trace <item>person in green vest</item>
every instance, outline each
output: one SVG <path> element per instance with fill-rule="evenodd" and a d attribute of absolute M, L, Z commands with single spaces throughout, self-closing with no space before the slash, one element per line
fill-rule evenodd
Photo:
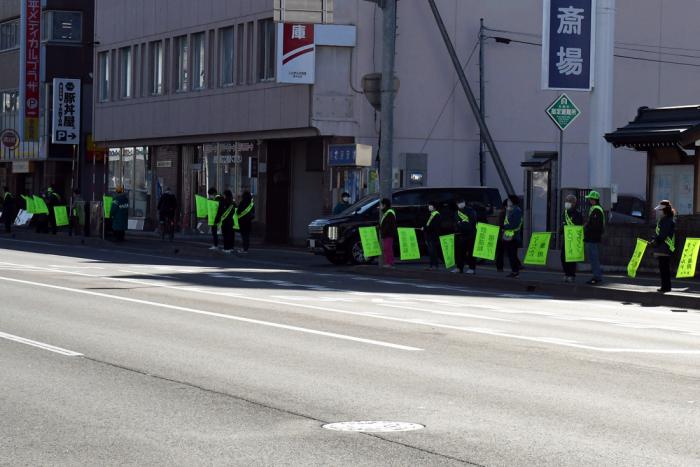
<path fill-rule="evenodd" d="M 235 214 L 242 242 L 242 249 L 238 249 L 238 253 L 247 254 L 250 246 L 250 238 L 252 227 L 252 223 L 255 214 L 253 197 L 250 191 L 246 189 L 243 192 Z"/>
<path fill-rule="evenodd" d="M 570 194 L 566 197 L 564 205 L 564 210 L 560 232 L 563 238 L 564 227 L 569 226 L 579 226 L 583 225 L 583 217 L 578 210 L 577 207 L 578 200 L 576 196 Z M 571 283 L 575 282 L 575 280 L 577 269 L 577 262 L 566 262 L 565 259 L 566 255 L 564 245 L 562 240 L 561 257 L 561 262 L 564 273 L 564 282 Z"/>
<path fill-rule="evenodd" d="M 61 204 L 61 197 L 55 190 L 54 185 L 50 185 L 46 191 L 45 200 L 47 206 L 49 211 L 48 219 L 50 230 L 53 235 L 57 235 L 57 228 L 55 216 L 55 207 Z"/>
<path fill-rule="evenodd" d="M 671 280 L 671 269 L 670 267 L 671 259 L 676 250 L 675 233 L 675 211 L 669 200 L 661 200 L 655 208 L 657 223 L 654 236 L 652 240 L 653 254 L 658 260 L 661 282 L 661 287 L 657 292 L 664 293 L 672 291 Z"/>
<path fill-rule="evenodd" d="M 588 214 L 588 219 L 584 225 L 584 239 L 585 253 L 591 266 L 593 278 L 586 282 L 590 285 L 597 285 L 603 282 L 603 275 L 600 260 L 600 246 L 605 230 L 605 213 L 603 209 L 600 205 L 600 194 L 596 191 L 592 191 L 585 197 L 589 202 L 590 206 Z"/>
<path fill-rule="evenodd" d="M 5 227 L 5 232 L 9 234 L 14 223 L 17 213 L 16 199 L 7 186 L 3 186 L 2 207 L 2 216 L 0 216 Z"/>
<path fill-rule="evenodd" d="M 125 233 L 128 227 L 129 199 L 122 186 L 118 186 L 115 191 L 117 195 L 113 198 L 110 215 L 115 240 L 119 242 L 123 241 L 125 237 Z"/>
<path fill-rule="evenodd" d="M 341 196 L 341 200 L 336 205 L 333 210 L 333 215 L 338 215 L 344 211 L 349 207 L 350 207 L 350 200 L 351 198 L 349 193 L 345 192 L 343 192 Z"/>
<path fill-rule="evenodd" d="M 219 250 L 218 226 L 215 222 L 211 227 L 213 245 L 208 249 L 213 250 Z M 212 187 L 208 189 L 208 195 L 209 199 L 217 201 L 221 204 L 223 197 L 219 195 L 216 188 Z M 221 208 L 221 205 L 218 207 Z"/>
<path fill-rule="evenodd" d="M 454 222 L 456 232 L 455 241 L 455 259 L 456 267 L 450 272 L 455 273 L 464 273 L 465 262 L 468 267 L 466 273 L 471 275 L 475 274 L 476 266 L 476 259 L 473 255 L 474 246 L 476 235 L 477 214 L 475 210 L 467 204 L 463 196 L 457 200 Z"/>
<path fill-rule="evenodd" d="M 85 200 L 82 198 L 80 189 L 77 188 L 73 190 L 73 195 L 71 200 L 70 219 L 70 226 L 69 235 L 86 235 L 86 224 L 87 212 Z"/>
<path fill-rule="evenodd" d="M 380 234 L 382 241 L 382 246 L 384 263 L 383 267 L 388 268 L 394 268 L 394 250 L 393 252 L 394 241 L 398 234 L 397 227 L 396 213 L 391 207 L 391 201 L 387 198 L 383 198 L 380 203 L 381 205 L 382 217 L 380 221 Z"/>
<path fill-rule="evenodd" d="M 437 209 L 437 203 L 431 200 L 428 204 L 429 217 L 425 225 L 422 229 L 424 233 L 424 237 L 429 256 L 430 261 L 428 270 L 436 270 L 438 267 L 438 253 L 441 247 L 440 245 L 441 221 L 441 217 L 440 213 Z"/>
<path fill-rule="evenodd" d="M 215 221 L 215 227 L 220 227 L 223 238 L 223 252 L 227 254 L 233 253 L 235 244 L 234 219 L 236 207 L 231 190 L 225 190 L 223 198 L 219 203 L 219 207 Z"/>
<path fill-rule="evenodd" d="M 518 277 L 522 264 L 518 257 L 518 249 L 522 247 L 523 238 L 522 234 L 523 224 L 523 214 L 519 204 L 519 198 L 515 195 L 509 195 L 506 206 L 506 214 L 504 222 L 502 238 L 504 250 L 508 258 L 511 269 L 511 273 L 506 277 L 513 278 Z"/>

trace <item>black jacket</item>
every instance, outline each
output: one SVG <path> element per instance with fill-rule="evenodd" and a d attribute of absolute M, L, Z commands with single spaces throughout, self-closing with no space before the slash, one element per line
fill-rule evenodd
<path fill-rule="evenodd" d="M 454 221 L 455 221 L 456 232 L 467 237 L 471 237 L 476 235 L 476 231 L 477 215 L 474 209 L 468 206 L 463 209 L 458 209 L 455 213 Z M 460 211 L 469 218 L 468 222 L 462 220 L 459 214 Z"/>
<path fill-rule="evenodd" d="M 571 208 L 572 209 L 565 210 L 565 214 L 562 218 L 561 232 L 563 232 L 563 227 L 568 225 L 566 216 L 568 216 L 572 223 L 576 226 L 580 226 L 584 224 L 583 217 L 577 209 Z"/>
<path fill-rule="evenodd" d="M 601 209 L 590 207 L 588 220 L 584 225 L 584 242 L 591 243 L 600 243 L 605 230 L 605 217 L 601 207 Z"/>
<path fill-rule="evenodd" d="M 436 209 L 435 213 L 438 213 L 432 218 L 432 222 L 430 215 L 424 227 L 425 238 L 435 239 L 439 238 L 441 231 L 441 214 Z"/>
<path fill-rule="evenodd" d="M 17 211 L 17 206 L 15 196 L 8 192 L 3 195 L 2 204 L 2 214 L 0 218 L 3 221 L 8 221 L 12 223 L 16 217 Z"/>
<path fill-rule="evenodd" d="M 224 197 L 219 200 L 219 204 L 215 220 L 215 225 L 221 224 L 222 231 L 226 228 L 233 228 L 233 212 L 235 208 L 235 203 L 232 202 Z M 233 207 L 225 220 L 223 217 L 226 212 L 232 205 Z"/>
<path fill-rule="evenodd" d="M 383 221 L 380 225 L 380 233 L 382 239 L 387 238 L 396 238 L 398 235 L 396 218 L 395 214 L 389 214 L 384 216 Z"/>
<path fill-rule="evenodd" d="M 675 243 L 675 221 L 673 216 L 664 216 L 657 225 L 658 230 L 655 236 L 653 237 L 652 242 L 654 253 L 658 255 L 671 255 L 673 252 L 666 242 L 667 239 L 672 239 Z"/>
<path fill-rule="evenodd" d="M 238 205 L 239 225 L 244 228 L 249 227 L 252 223 L 255 214 L 255 210 L 254 205 L 249 214 L 248 212 L 245 216 L 241 216 L 242 212 L 246 210 L 250 206 L 253 201 L 252 195 L 249 191 L 244 192 Z"/>
<path fill-rule="evenodd" d="M 157 209 L 161 215 L 174 215 L 178 208 L 178 203 L 177 199 L 174 194 L 170 193 L 163 193 L 159 199 Z"/>

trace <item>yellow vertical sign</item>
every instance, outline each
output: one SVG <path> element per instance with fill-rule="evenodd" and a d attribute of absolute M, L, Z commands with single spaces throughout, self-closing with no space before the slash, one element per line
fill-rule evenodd
<path fill-rule="evenodd" d="M 693 278 L 696 272 L 698 257 L 700 250 L 700 238 L 687 238 L 685 242 L 684 248 L 678 268 L 676 278 Z"/>
<path fill-rule="evenodd" d="M 636 246 L 631 259 L 627 267 L 627 272 L 629 277 L 635 278 L 639 267 L 643 259 L 643 257 L 648 245 L 647 241 L 641 239 L 637 239 Z"/>

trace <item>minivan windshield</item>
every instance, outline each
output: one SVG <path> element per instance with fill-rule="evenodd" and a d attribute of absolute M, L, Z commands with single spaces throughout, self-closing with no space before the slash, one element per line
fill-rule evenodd
<path fill-rule="evenodd" d="M 343 216 L 347 216 L 355 214 L 363 214 L 374 207 L 378 202 L 378 197 L 376 194 L 366 196 L 347 208 L 335 217 Z"/>

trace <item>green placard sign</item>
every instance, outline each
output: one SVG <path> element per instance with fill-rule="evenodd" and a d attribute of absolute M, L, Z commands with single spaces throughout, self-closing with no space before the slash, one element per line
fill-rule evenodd
<path fill-rule="evenodd" d="M 49 211 L 47 206 L 43 198 L 40 197 L 35 195 L 33 198 L 34 202 L 34 210 L 36 214 L 49 214 Z"/>
<path fill-rule="evenodd" d="M 207 200 L 207 210 L 208 226 L 214 226 L 216 217 L 219 207 L 219 201 L 215 200 Z"/>
<path fill-rule="evenodd" d="M 196 215 L 197 218 L 203 218 L 208 217 L 207 202 L 207 198 L 200 195 L 195 195 Z"/>
<path fill-rule="evenodd" d="M 35 214 L 35 207 L 33 198 L 29 196 L 22 195 L 22 197 L 25 201 L 26 207 L 26 211 L 31 214 Z"/>
<path fill-rule="evenodd" d="M 552 233 L 550 232 L 541 232 L 537 233 L 533 233 L 530 241 L 526 255 L 524 259 L 524 264 L 542 266 L 546 266 Z"/>
<path fill-rule="evenodd" d="M 421 258 L 421 256 L 415 228 L 397 228 L 398 232 L 400 251 L 400 260 L 416 260 Z"/>
<path fill-rule="evenodd" d="M 69 220 L 66 206 L 55 206 L 54 211 L 55 223 L 57 227 L 69 226 Z"/>
<path fill-rule="evenodd" d="M 583 240 L 584 236 L 583 226 L 564 226 L 564 232 L 565 262 L 581 262 L 585 261 L 584 246 Z"/>
<path fill-rule="evenodd" d="M 500 227 L 483 223 L 477 223 L 477 231 L 473 255 L 474 257 L 493 261 L 495 259 L 499 236 L 500 231 Z"/>
<path fill-rule="evenodd" d="M 379 241 L 378 232 L 376 227 L 360 227 L 359 230 L 360 238 L 364 257 L 368 259 L 369 258 L 381 256 L 382 253 Z"/>
<path fill-rule="evenodd" d="M 627 273 L 629 277 L 634 278 L 636 277 L 638 269 L 642 261 L 648 245 L 648 242 L 644 240 L 638 238 L 636 242 L 636 246 L 632 256 L 628 264 L 627 269 Z"/>
<path fill-rule="evenodd" d="M 547 108 L 546 112 L 560 130 L 563 131 L 582 113 L 580 111 L 573 102 L 566 94 L 561 94 L 551 106 Z"/>
<path fill-rule="evenodd" d="M 113 202 L 113 198 L 110 196 L 105 195 L 104 197 L 103 195 L 103 206 L 104 218 L 108 220 L 111 216 L 111 209 Z"/>
<path fill-rule="evenodd" d="M 698 257 L 700 250 L 700 238 L 687 238 L 685 242 L 684 248 L 677 272 L 676 278 L 693 278 L 696 272 Z"/>
<path fill-rule="evenodd" d="M 455 234 L 450 234 L 452 235 L 440 236 L 440 242 L 444 260 L 445 266 L 448 270 L 455 266 Z"/>

